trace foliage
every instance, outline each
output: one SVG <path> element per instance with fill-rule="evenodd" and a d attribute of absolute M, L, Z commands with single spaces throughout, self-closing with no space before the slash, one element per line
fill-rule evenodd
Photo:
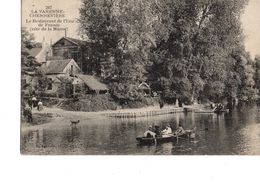
<path fill-rule="evenodd" d="M 34 57 L 30 55 L 28 51 L 34 47 L 35 47 L 34 35 L 27 31 L 26 28 L 23 27 L 22 29 L 21 36 L 21 63 L 22 73 L 27 72 L 35 71 L 36 69 L 39 65 L 36 61 Z"/>
<path fill-rule="evenodd" d="M 227 1 L 219 0 L 163 0 L 159 1 L 141 0 L 83 0 L 80 10 L 80 28 L 82 37 L 90 40 L 92 46 L 90 59 L 91 67 L 97 75 L 100 75 L 105 82 L 109 83 L 112 90 L 112 94 L 118 98 L 132 101 L 141 99 L 142 95 L 136 86 L 145 81 L 150 84 L 153 91 L 161 91 L 164 98 L 178 98 L 183 100 L 192 101 L 205 98 L 215 101 L 225 98 L 253 99 L 255 95 L 253 62 L 245 51 L 243 44 L 243 37 L 240 20 L 240 16 L 247 4 L 247 0 L 231 0 Z"/>
<path fill-rule="evenodd" d="M 260 90 L 260 57 L 258 54 L 255 58 L 254 62 L 255 64 L 255 79 L 256 85 L 255 83 L 256 89 Z"/>

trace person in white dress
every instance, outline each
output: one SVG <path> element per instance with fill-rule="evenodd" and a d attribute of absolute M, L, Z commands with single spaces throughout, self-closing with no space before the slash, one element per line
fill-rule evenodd
<path fill-rule="evenodd" d="M 165 129 L 161 131 L 161 133 L 163 137 L 172 136 L 172 130 L 169 124 L 168 124 Z"/>
<path fill-rule="evenodd" d="M 157 133 L 153 132 L 152 126 L 149 126 L 148 130 L 144 133 L 144 137 L 151 137 L 155 138 L 156 134 Z"/>

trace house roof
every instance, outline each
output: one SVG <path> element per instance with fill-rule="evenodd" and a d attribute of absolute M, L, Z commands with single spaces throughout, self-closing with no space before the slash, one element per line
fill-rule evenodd
<path fill-rule="evenodd" d="M 83 45 L 87 43 L 88 42 L 84 41 L 81 40 L 68 37 L 65 37 L 66 39 L 73 42 L 78 44 L 79 45 Z"/>
<path fill-rule="evenodd" d="M 80 75 L 76 75 L 92 90 L 96 90 L 94 91 L 99 90 L 97 91 L 104 90 L 108 90 L 107 86 L 99 81 L 94 77 L 90 75 L 84 75 L 78 74 Z"/>
<path fill-rule="evenodd" d="M 43 47 L 34 47 L 36 48 L 29 49 L 28 52 L 31 56 L 35 57 L 41 52 L 42 48 Z"/>
<path fill-rule="evenodd" d="M 73 43 L 79 46 L 80 46 L 84 45 L 88 42 L 84 41 L 78 39 L 67 37 L 63 37 L 61 38 L 52 45 L 53 46 L 57 43 L 63 39 L 69 40 L 68 41 Z"/>
<path fill-rule="evenodd" d="M 63 72 L 65 68 L 69 63 L 69 62 L 74 59 L 65 59 L 61 60 L 54 60 L 48 61 L 41 66 L 41 70 L 46 74 L 58 74 L 63 73 Z"/>

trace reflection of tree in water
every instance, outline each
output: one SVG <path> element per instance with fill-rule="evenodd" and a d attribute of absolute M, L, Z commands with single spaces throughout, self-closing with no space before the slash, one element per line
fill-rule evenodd
<path fill-rule="evenodd" d="M 181 138 L 183 139 L 178 139 L 178 141 L 175 141 L 172 143 L 172 147 L 171 154 L 175 155 L 192 154 L 196 154 L 196 152 L 199 146 L 200 146 L 200 142 L 197 138 L 195 139 Z"/>
<path fill-rule="evenodd" d="M 109 133 L 109 142 L 112 144 L 117 144 L 115 143 L 120 142 L 120 139 L 124 138 L 123 135 L 127 135 L 126 130 L 127 132 L 128 126 L 126 122 L 114 122 L 112 123 L 111 124 L 110 129 L 108 133 Z"/>
<path fill-rule="evenodd" d="M 81 135 L 81 127 L 75 126 L 71 126 L 62 130 L 61 138 L 59 142 L 59 151 L 62 153 L 77 154 L 81 154 L 83 153 L 82 148 L 83 150 L 83 141 Z"/>
<path fill-rule="evenodd" d="M 34 134 L 35 131 L 28 131 L 27 134 L 26 133 L 23 137 L 23 141 L 25 145 L 26 144 L 33 140 Z"/>
<path fill-rule="evenodd" d="M 27 152 L 26 151 L 26 149 L 29 147 L 37 147 L 37 145 L 39 138 L 39 130 L 32 130 L 34 131 L 29 131 L 22 136 L 21 143 L 21 151 Z"/>
<path fill-rule="evenodd" d="M 110 124 L 108 132 L 108 139 L 106 140 L 109 146 L 108 149 L 113 153 L 124 150 L 125 151 L 127 152 L 129 149 L 129 152 L 136 147 L 136 141 L 135 139 L 137 135 L 137 130 L 136 119 L 132 118 L 127 118 L 129 119 L 119 120 L 115 120 Z"/>
<path fill-rule="evenodd" d="M 56 139 L 59 138 L 58 133 L 54 130 L 47 130 L 43 129 L 42 132 L 42 136 L 39 137 L 42 137 L 42 141 L 39 141 L 39 143 L 42 142 L 42 145 L 41 146 L 45 148 L 48 147 L 53 147 L 57 146 L 57 144 Z"/>

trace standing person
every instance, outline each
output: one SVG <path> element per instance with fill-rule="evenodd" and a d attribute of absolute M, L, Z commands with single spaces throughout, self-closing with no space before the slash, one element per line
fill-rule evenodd
<path fill-rule="evenodd" d="M 27 119 L 28 124 L 29 123 L 32 123 L 33 121 L 31 108 L 28 106 L 26 106 L 24 110 L 24 115 Z"/>
<path fill-rule="evenodd" d="M 178 107 L 179 107 L 179 101 L 180 100 L 176 99 L 175 106 Z"/>
<path fill-rule="evenodd" d="M 31 109 L 32 109 L 33 103 L 31 98 L 28 99 L 28 104 Z"/>
<path fill-rule="evenodd" d="M 39 111 L 43 110 L 43 102 L 42 104 L 41 100 L 39 100 L 37 106 L 37 110 Z"/>
<path fill-rule="evenodd" d="M 30 108 L 29 107 L 29 111 L 27 117 L 28 115 L 28 122 L 31 123 L 33 122 L 32 112 Z"/>
<path fill-rule="evenodd" d="M 215 108 L 215 104 L 213 103 L 211 103 L 210 106 L 211 109 L 214 109 Z"/>
<path fill-rule="evenodd" d="M 33 107 L 36 107 L 37 105 L 37 99 L 34 95 L 32 98 L 32 103 Z"/>

